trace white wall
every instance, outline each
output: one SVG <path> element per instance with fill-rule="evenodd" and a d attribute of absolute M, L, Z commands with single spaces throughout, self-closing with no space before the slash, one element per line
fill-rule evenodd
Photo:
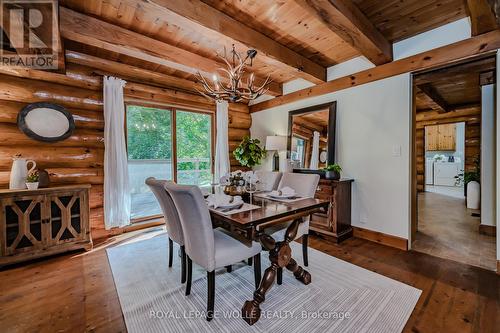
<path fill-rule="evenodd" d="M 394 60 L 405 58 L 419 53 L 467 39 L 471 37 L 471 26 L 469 17 L 467 17 L 420 34 L 393 44 L 393 56 Z"/>
<path fill-rule="evenodd" d="M 409 160 L 410 124 L 410 94 L 411 86 L 409 73 L 324 95 L 299 101 L 252 114 L 251 135 L 264 141 L 267 135 L 286 135 L 288 126 L 288 112 L 293 110 L 337 100 L 337 143 L 336 160 L 344 169 L 343 177 L 353 177 L 352 225 L 405 238 L 409 237 L 410 216 L 409 212 L 410 200 L 410 164 Z M 272 162 L 270 156 L 261 167 L 270 170 Z M 400 156 L 393 156 L 393 150 L 401 151 Z"/>
<path fill-rule="evenodd" d="M 369 61 L 366 57 L 360 56 L 333 66 L 327 68 L 327 81 L 329 81 L 359 72 L 368 69 L 375 67 L 375 65 Z"/>
<path fill-rule="evenodd" d="M 301 78 L 300 78 L 284 83 L 283 84 L 282 89 L 283 95 L 289 94 L 302 89 L 308 88 L 315 85 L 315 84 L 311 82 Z"/>
<path fill-rule="evenodd" d="M 482 86 L 481 119 L 481 206 L 481 224 L 488 225 L 496 225 L 496 193 L 495 189 L 496 185 L 495 164 L 496 153 L 495 134 L 495 116 L 494 107 L 495 99 L 494 95 L 495 89 L 494 85 Z"/>

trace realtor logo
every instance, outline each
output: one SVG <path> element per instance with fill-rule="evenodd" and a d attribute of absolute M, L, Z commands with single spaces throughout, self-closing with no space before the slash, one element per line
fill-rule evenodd
<path fill-rule="evenodd" d="M 58 53 L 61 48 L 58 27 L 58 9 L 56 0 L 0 0 L 1 35 L 0 36 L 0 64 L 6 66 L 14 66 L 38 69 L 58 69 Z"/>

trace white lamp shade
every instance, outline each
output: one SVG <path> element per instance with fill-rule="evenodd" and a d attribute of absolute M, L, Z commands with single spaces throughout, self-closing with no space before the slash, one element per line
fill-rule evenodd
<path fill-rule="evenodd" d="M 265 147 L 267 151 L 273 151 L 273 150 L 277 151 L 281 151 L 286 150 L 287 146 L 287 137 L 285 136 L 267 136 L 266 141 L 266 147 Z"/>

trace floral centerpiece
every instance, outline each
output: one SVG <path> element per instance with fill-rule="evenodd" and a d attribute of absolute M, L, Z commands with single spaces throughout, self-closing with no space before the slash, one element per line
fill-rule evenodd
<path fill-rule="evenodd" d="M 224 176 L 220 179 L 220 183 L 224 188 L 224 193 L 228 195 L 242 195 L 246 193 L 246 189 L 248 186 L 255 187 L 258 182 L 256 174 L 252 171 L 244 172 L 240 170 L 236 170 Z"/>

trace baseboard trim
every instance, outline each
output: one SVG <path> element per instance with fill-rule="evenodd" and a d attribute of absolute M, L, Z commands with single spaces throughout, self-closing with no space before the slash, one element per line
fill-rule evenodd
<path fill-rule="evenodd" d="M 496 236 L 496 226 L 486 225 L 480 224 L 479 227 L 479 233 L 484 235 L 491 236 Z"/>
<path fill-rule="evenodd" d="M 378 243 L 384 245 L 392 247 L 406 251 L 408 250 L 408 240 L 403 238 L 391 235 L 358 227 L 353 227 L 353 233 L 354 237 L 360 238 Z"/>

